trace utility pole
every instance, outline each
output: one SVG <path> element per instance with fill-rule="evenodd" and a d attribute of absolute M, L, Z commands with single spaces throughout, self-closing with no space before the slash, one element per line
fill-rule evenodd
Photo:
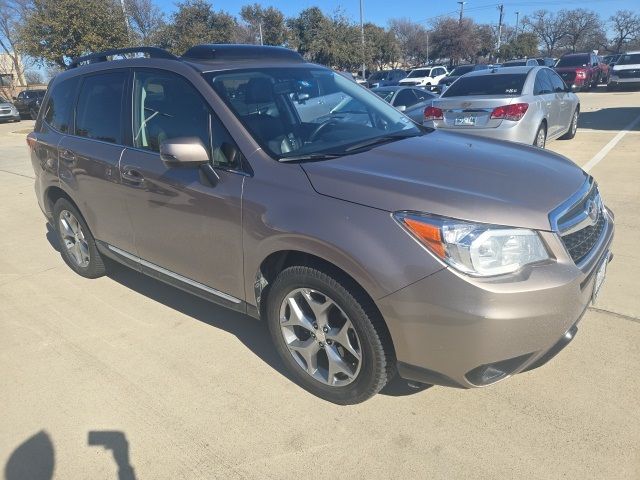
<path fill-rule="evenodd" d="M 427 31 L 426 34 L 426 63 L 428 66 L 429 62 L 429 31 Z"/>
<path fill-rule="evenodd" d="M 262 24 L 262 20 L 260 20 L 259 25 L 259 35 L 260 45 L 263 45 L 263 41 Z"/>
<path fill-rule="evenodd" d="M 459 23 L 462 23 L 464 7 L 464 5 L 468 2 L 464 1 L 457 1 L 458 4 L 460 4 L 460 10 Z"/>
<path fill-rule="evenodd" d="M 360 22 L 361 36 L 362 58 L 362 79 L 365 80 L 366 78 L 366 71 L 365 56 L 366 58 L 365 51 L 365 38 L 364 34 L 363 11 L 363 0 L 360 0 Z"/>
<path fill-rule="evenodd" d="M 517 42 L 518 34 L 519 16 L 519 11 L 517 11 L 515 12 L 516 16 L 516 20 L 515 33 L 515 39 Z"/>
<path fill-rule="evenodd" d="M 497 48 L 497 52 L 496 59 L 499 60 L 499 50 L 501 46 L 501 42 L 502 26 L 503 22 L 504 6 L 505 5 L 501 4 L 497 7 L 500 13 L 499 17 L 498 30 Z"/>

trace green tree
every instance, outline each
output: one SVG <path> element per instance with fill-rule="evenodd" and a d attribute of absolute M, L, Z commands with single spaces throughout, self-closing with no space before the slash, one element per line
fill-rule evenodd
<path fill-rule="evenodd" d="M 128 42 L 126 23 L 120 2 L 116 0 L 33 0 L 32 8 L 28 12 L 25 18 L 25 22 L 20 34 L 23 52 L 32 57 L 40 59 L 49 64 L 55 64 L 64 67 L 71 58 L 97 51 L 126 46 Z"/>
<path fill-rule="evenodd" d="M 365 43 L 366 63 L 376 65 L 380 70 L 386 65 L 393 64 L 399 61 L 400 57 L 400 49 L 394 33 L 374 24 L 368 23 L 364 25 Z M 356 31 L 356 36 L 359 36 L 359 32 Z M 356 66 L 359 63 L 355 62 Z"/>
<path fill-rule="evenodd" d="M 159 44 L 177 54 L 181 54 L 194 45 L 204 43 L 231 43 L 236 40 L 238 32 L 238 24 L 234 16 L 222 11 L 214 11 L 211 4 L 204 0 L 187 0 L 177 4 L 177 11 L 173 13 L 169 22 L 160 31 L 157 36 Z"/>
<path fill-rule="evenodd" d="M 274 45 L 279 46 L 284 44 L 287 39 L 287 28 L 284 15 L 281 11 L 273 7 L 264 8 L 258 3 L 243 6 L 240 11 L 240 15 L 242 19 L 253 34 L 257 44 L 260 42 L 260 30 L 262 33 L 262 41 L 264 45 Z"/>
<path fill-rule="evenodd" d="M 164 14 L 152 0 L 122 0 L 128 20 L 129 30 L 130 28 L 131 43 L 138 45 L 152 45 L 156 43 L 156 37 L 161 28 L 164 26 Z"/>

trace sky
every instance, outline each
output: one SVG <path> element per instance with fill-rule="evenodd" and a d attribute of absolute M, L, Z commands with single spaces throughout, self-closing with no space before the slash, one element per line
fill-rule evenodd
<path fill-rule="evenodd" d="M 478 23 L 490 23 L 497 24 L 499 15 L 497 8 L 498 3 L 504 3 L 504 24 L 514 26 L 516 21 L 516 12 L 520 11 L 520 19 L 525 15 L 539 9 L 554 11 L 563 9 L 585 8 L 596 12 L 605 20 L 617 10 L 625 9 L 636 11 L 640 10 L 640 0 L 492 0 L 468 0 L 464 6 L 465 16 L 471 18 Z M 416 1 L 404 0 L 399 1 L 387 0 L 364 0 L 364 21 L 386 26 L 389 19 L 404 17 L 427 24 L 431 19 L 443 15 L 458 15 L 460 5 L 454 0 L 420 0 Z M 339 8 L 355 21 L 359 21 L 359 0 L 284 0 L 274 1 L 265 0 L 257 2 L 264 6 L 273 6 L 278 8 L 287 16 L 294 16 L 307 7 L 318 6 L 326 13 L 330 13 Z M 224 10 L 237 16 L 242 5 L 252 3 L 257 0 L 212 0 L 215 10 Z M 175 0 L 155 0 L 165 12 L 169 13 L 175 9 Z"/>

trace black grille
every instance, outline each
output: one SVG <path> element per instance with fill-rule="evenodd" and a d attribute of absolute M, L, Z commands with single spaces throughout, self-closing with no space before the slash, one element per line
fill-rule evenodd
<path fill-rule="evenodd" d="M 575 72 L 561 72 L 560 75 L 564 81 L 571 82 L 574 80 L 576 75 Z"/>
<path fill-rule="evenodd" d="M 640 69 L 635 69 L 631 70 L 622 70 L 615 73 L 620 77 L 618 78 L 640 78 Z"/>
<path fill-rule="evenodd" d="M 602 233 L 606 224 L 606 220 L 604 212 L 600 209 L 598 218 L 595 224 L 584 228 L 576 232 L 563 236 L 562 239 L 567 250 L 576 264 L 586 257 L 596 244 Z"/>

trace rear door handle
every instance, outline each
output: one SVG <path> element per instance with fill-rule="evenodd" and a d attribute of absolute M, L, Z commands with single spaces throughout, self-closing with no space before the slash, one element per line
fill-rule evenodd
<path fill-rule="evenodd" d="M 122 179 L 131 184 L 140 185 L 144 182 L 144 178 L 142 174 L 137 170 L 131 167 L 124 167 L 121 173 Z"/>

